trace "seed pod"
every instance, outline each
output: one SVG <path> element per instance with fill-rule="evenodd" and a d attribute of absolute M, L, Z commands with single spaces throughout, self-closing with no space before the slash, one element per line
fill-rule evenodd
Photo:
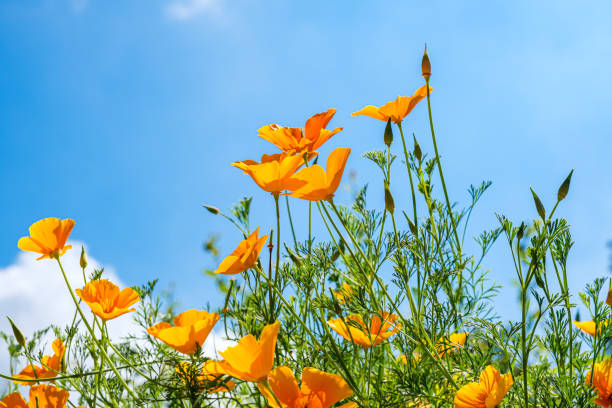
<path fill-rule="evenodd" d="M 24 336 L 22 333 L 12 320 L 7 315 L 7 318 L 9 321 L 12 328 L 13 333 L 19 345 L 20 345 L 25 348 L 26 346 L 26 341 Z"/>
<path fill-rule="evenodd" d="M 542 203 L 537 195 L 531 187 L 530 189 L 532 193 L 535 205 L 538 213 L 541 218 L 545 221 L 546 217 L 546 212 L 544 207 Z"/>
<path fill-rule="evenodd" d="M 394 200 L 389 188 L 388 185 L 385 185 L 385 191 L 384 189 L 385 197 L 385 208 L 388 212 L 393 213 L 395 208 Z"/>
<path fill-rule="evenodd" d="M 535 272 L 535 277 L 536 283 L 541 289 L 545 290 L 545 285 L 541 275 L 540 272 Z"/>
<path fill-rule="evenodd" d="M 217 208 L 212 206 L 204 205 L 203 206 L 203 207 L 213 214 L 217 214 L 221 211 Z"/>
<path fill-rule="evenodd" d="M 388 119 L 385 129 L 384 134 L 384 143 L 389 147 L 390 147 L 393 141 L 393 135 L 391 123 L 391 119 Z"/>
<path fill-rule="evenodd" d="M 558 201 L 562 200 L 567 196 L 569 189 L 572 175 L 574 170 L 572 169 L 568 176 L 567 177 L 561 185 L 558 190 Z"/>
<path fill-rule="evenodd" d="M 285 249 L 287 252 L 290 258 L 296 266 L 300 267 L 301 265 L 301 261 L 299 257 L 285 244 Z"/>
<path fill-rule="evenodd" d="M 422 60 L 422 74 L 426 81 L 429 81 L 429 79 L 431 75 L 431 65 L 427 52 L 427 47 L 425 46 L 424 54 Z"/>
<path fill-rule="evenodd" d="M 606 300 L 606 304 L 612 306 L 612 289 L 610 289 L 608 293 L 607 299 Z"/>
<path fill-rule="evenodd" d="M 413 153 L 414 155 L 420 163 L 422 160 L 422 152 L 419 144 L 416 139 L 416 137 L 413 133 L 414 144 L 414 148 Z"/>
<path fill-rule="evenodd" d="M 84 246 L 82 246 L 82 248 L 80 258 L 80 265 L 82 269 L 85 269 L 87 267 L 88 263 L 88 258 L 84 248 Z"/>

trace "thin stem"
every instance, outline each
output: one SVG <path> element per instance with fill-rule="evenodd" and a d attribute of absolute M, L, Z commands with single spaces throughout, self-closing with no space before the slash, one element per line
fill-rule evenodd
<path fill-rule="evenodd" d="M 297 241 L 291 214 L 288 196 L 285 196 L 286 201 L 286 205 L 289 221 L 291 231 L 294 243 L 294 247 L 297 248 Z"/>
<path fill-rule="evenodd" d="M 414 185 L 410 168 L 409 156 L 407 150 L 401 122 L 397 124 L 400 132 L 406 164 L 410 184 L 412 200 L 413 210 L 413 221 L 416 227 L 418 225 L 417 210 L 417 206 Z M 415 238 L 418 233 L 418 228 L 415 234 Z"/>

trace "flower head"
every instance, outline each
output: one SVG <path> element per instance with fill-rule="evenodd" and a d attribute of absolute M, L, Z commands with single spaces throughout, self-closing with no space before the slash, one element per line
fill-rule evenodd
<path fill-rule="evenodd" d="M 0 402 L 0 408 L 65 408 L 68 400 L 69 394 L 66 390 L 61 389 L 48 385 L 35 385 L 30 388 L 29 395 L 29 400 L 27 403 L 18 392 L 10 394 L 3 398 Z"/>
<path fill-rule="evenodd" d="M 442 357 L 448 352 L 455 352 L 459 350 L 465 343 L 467 339 L 468 331 L 463 333 L 455 333 L 451 334 L 446 338 L 440 339 L 440 340 L 437 346 L 437 351 L 439 356 Z"/>
<path fill-rule="evenodd" d="M 223 373 L 242 380 L 247 381 L 259 382 L 266 380 L 273 366 L 277 336 L 280 328 L 280 323 L 278 321 L 270 325 L 265 326 L 261 333 L 259 341 L 254 336 L 250 334 L 242 338 L 236 346 L 230 347 L 220 354 L 225 360 L 219 362 L 219 366 Z"/>
<path fill-rule="evenodd" d="M 190 309 L 176 316 L 173 320 L 174 326 L 167 322 L 161 322 L 147 329 L 147 332 L 178 351 L 185 354 L 193 354 L 197 349 L 203 345 L 210 332 L 220 317 L 217 313 L 210 313 L 206 311 L 199 311 L 194 309 Z"/>
<path fill-rule="evenodd" d="M 287 188 L 293 192 L 285 194 L 310 201 L 315 201 L 328 200 L 332 198 L 340 183 L 348 157 L 351 151 L 351 148 L 337 148 L 329 154 L 327 161 L 327 173 L 320 165 L 312 165 L 301 170 L 294 175 L 288 180 Z"/>
<path fill-rule="evenodd" d="M 597 329 L 595 321 L 573 321 L 574 325 L 576 325 L 579 329 L 588 334 L 595 337 L 597 330 L 597 334 L 601 333 L 601 331 L 605 329 L 609 322 L 607 321 L 603 321 L 599 323 Z"/>
<path fill-rule="evenodd" d="M 76 289 L 75 291 L 80 298 L 90 307 L 93 313 L 105 321 L 115 318 L 129 312 L 137 310 L 129 307 L 140 300 L 138 293 L 131 288 L 127 288 L 120 290 L 118 286 L 105 279 L 91 281 L 87 283 L 83 289 Z"/>
<path fill-rule="evenodd" d="M 208 360 L 204 364 L 200 370 L 194 370 L 195 367 L 190 363 L 186 362 L 182 362 L 176 368 L 177 376 L 186 383 L 196 380 L 198 385 L 201 390 L 205 390 L 209 393 L 225 392 L 233 390 L 236 384 L 230 379 L 223 379 L 224 373 L 220 369 L 218 361 Z"/>
<path fill-rule="evenodd" d="M 585 379 L 587 384 L 591 384 L 591 376 L 592 378 L 592 386 L 597 392 L 598 396 L 594 401 L 597 405 L 608 408 L 612 406 L 612 360 L 610 358 L 594 365 L 594 374 L 589 370 Z"/>
<path fill-rule="evenodd" d="M 215 272 L 217 273 L 229 275 L 240 273 L 254 266 L 256 263 L 260 253 L 268 237 L 268 234 L 258 238 L 259 231 L 258 227 L 247 239 L 241 241 L 236 249 L 228 256 L 223 260 Z"/>
<path fill-rule="evenodd" d="M 40 220 L 31 225 L 29 229 L 30 236 L 20 238 L 18 242 L 18 247 L 23 250 L 38 253 L 42 255 L 37 260 L 62 256 L 67 250 L 73 247 L 65 244 L 75 224 L 74 220 L 70 219 L 61 220 L 58 218 L 51 217 Z"/>
<path fill-rule="evenodd" d="M 386 312 L 382 312 L 381 314 L 372 316 L 370 324 L 366 325 L 360 315 L 355 314 L 347 317 L 346 322 L 340 318 L 332 319 L 328 321 L 328 325 L 335 331 L 344 338 L 364 348 L 368 348 L 379 344 L 396 333 L 401 327 L 401 323 L 394 324 L 398 317 L 397 315 Z"/>
<path fill-rule="evenodd" d="M 459 389 L 455 397 L 454 402 L 455 408 L 494 408 L 498 406 L 513 384 L 513 379 L 511 373 L 501 374 L 494 366 L 490 365 L 485 368 L 481 374 L 478 382 L 473 382 L 466 385 Z"/>
<path fill-rule="evenodd" d="M 334 297 L 338 300 L 339 303 L 344 304 L 348 302 L 350 298 L 353 293 L 353 289 L 346 282 L 344 283 L 343 283 L 341 288 L 336 291 L 333 292 Z"/>
<path fill-rule="evenodd" d="M 352 395 L 353 392 L 343 378 L 337 375 L 324 372 L 311 367 L 304 368 L 302 375 L 302 383 L 300 388 L 291 369 L 286 366 L 278 367 L 271 371 L 268 379 L 270 387 L 281 404 L 280 407 L 276 402 L 273 395 L 270 392 L 263 384 L 258 384 L 258 388 L 265 397 L 272 408 L 328 408 L 340 401 Z"/>
<path fill-rule="evenodd" d="M 328 111 L 316 114 L 309 118 L 303 128 L 283 127 L 273 124 L 264 126 L 258 130 L 258 135 L 262 138 L 272 143 L 285 152 L 297 153 L 308 152 L 312 152 L 316 150 L 331 137 L 342 130 L 342 127 L 338 127 L 332 130 L 324 129 L 337 111 L 334 109 L 329 109 Z"/>
<path fill-rule="evenodd" d="M 352 116 L 364 115 L 386 122 L 390 119 L 394 123 L 399 124 L 413 109 L 421 100 L 427 97 L 427 89 L 425 85 L 417 90 L 413 96 L 400 96 L 394 101 L 389 102 L 379 108 L 375 106 L 369 105 L 358 111 L 352 113 Z M 433 89 L 430 86 L 429 90 L 431 94 Z"/>
<path fill-rule="evenodd" d="M 41 360 L 42 366 L 34 366 L 29 364 L 18 374 L 14 377 L 28 380 L 43 380 L 43 379 L 56 377 L 61 370 L 63 356 L 66 348 L 60 338 L 58 338 L 52 342 L 52 347 L 54 354 L 51 356 L 47 355 L 43 356 Z M 31 382 L 24 382 L 14 381 L 22 385 L 31 385 Z"/>
<path fill-rule="evenodd" d="M 257 185 L 265 191 L 278 195 L 287 188 L 287 183 L 289 179 L 304 162 L 304 158 L 298 154 L 294 155 L 286 153 L 271 155 L 263 155 L 260 163 L 250 160 L 235 162 L 230 164 L 244 171 L 244 173 L 250 175 Z"/>

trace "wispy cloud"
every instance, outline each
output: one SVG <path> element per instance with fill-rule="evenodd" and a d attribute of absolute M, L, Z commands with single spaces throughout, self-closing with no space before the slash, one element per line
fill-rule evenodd
<path fill-rule="evenodd" d="M 187 20 L 203 14 L 213 14 L 218 15 L 221 10 L 221 4 L 222 0 L 175 0 L 165 7 L 165 13 L 169 18 L 177 20 Z"/>

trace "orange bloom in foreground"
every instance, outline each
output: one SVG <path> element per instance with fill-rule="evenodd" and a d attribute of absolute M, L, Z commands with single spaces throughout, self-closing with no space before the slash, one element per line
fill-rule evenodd
<path fill-rule="evenodd" d="M 324 372 L 311 367 L 304 368 L 302 375 L 302 383 L 300 388 L 294 375 L 291 369 L 285 365 L 272 370 L 268 379 L 270 387 L 281 404 L 279 407 L 270 391 L 263 384 L 259 384 L 258 388 L 265 397 L 272 408 L 329 408 L 337 402 L 351 396 L 353 392 L 343 378 L 337 375 Z"/>
<path fill-rule="evenodd" d="M 455 408 L 494 408 L 498 406 L 513 384 L 513 379 L 511 373 L 501 375 L 497 369 L 493 366 L 489 364 L 483 371 L 480 376 L 479 382 L 473 382 L 466 385 L 459 389 L 455 397 L 454 402 Z"/>
<path fill-rule="evenodd" d="M 361 316 L 355 314 L 347 317 L 346 322 L 339 318 L 329 320 L 328 323 L 331 328 L 347 340 L 352 341 L 356 344 L 364 348 L 368 348 L 379 344 L 397 332 L 401 327 L 401 323 L 393 325 L 399 316 L 385 312 L 381 312 L 382 318 L 378 315 L 372 316 L 369 326 L 366 326 Z"/>
<path fill-rule="evenodd" d="M 260 253 L 269 235 L 265 235 L 260 238 L 258 237 L 259 231 L 258 227 L 246 240 L 241 241 L 236 249 L 228 256 L 223 260 L 215 272 L 217 273 L 229 275 L 240 273 L 254 266 L 256 263 Z"/>
<path fill-rule="evenodd" d="M 167 322 L 161 322 L 147 329 L 147 332 L 178 351 L 185 354 L 193 354 L 197 349 L 203 345 L 210 332 L 220 317 L 217 313 L 210 313 L 206 311 L 199 311 L 194 309 L 190 309 L 176 316 L 173 320 L 174 326 Z"/>
<path fill-rule="evenodd" d="M 280 325 L 278 321 L 270 325 L 265 326 L 261 333 L 259 341 L 254 336 L 250 334 L 242 338 L 236 346 L 230 347 L 220 354 L 225 360 L 218 363 L 222 372 L 233 377 L 246 381 L 260 382 L 266 380 L 273 366 L 276 343 Z"/>
<path fill-rule="evenodd" d="M 76 294 L 90 307 L 92 312 L 103 320 L 106 321 L 136 310 L 135 308 L 129 308 L 134 304 L 140 300 L 138 293 L 131 288 L 127 288 L 120 290 L 118 286 L 105 279 L 91 281 L 87 283 L 83 289 L 75 289 Z"/>
<path fill-rule="evenodd" d="M 300 153 L 305 151 L 311 152 L 316 150 L 335 134 L 343 130 L 342 126 L 332 130 L 325 129 L 337 110 L 333 109 L 329 109 L 328 111 L 316 114 L 309 118 L 306 123 L 304 128 L 282 127 L 275 124 L 267 125 L 258 130 L 258 135 L 262 138 L 272 143 L 285 152 Z"/>
<path fill-rule="evenodd" d="M 294 155 L 284 153 L 272 155 L 263 155 L 260 163 L 250 160 L 235 162 L 230 164 L 244 171 L 244 173 L 250 175 L 257 185 L 264 190 L 273 194 L 278 194 L 287 188 L 287 183 L 290 178 L 300 166 L 304 164 L 304 158 L 298 154 Z"/>
<path fill-rule="evenodd" d="M 224 381 L 222 378 L 225 374 L 220 369 L 218 361 L 208 360 L 203 364 L 201 371 L 191 372 L 192 368 L 191 363 L 185 362 L 181 363 L 176 368 L 177 375 L 187 384 L 194 375 L 201 389 L 206 389 L 208 393 L 226 392 L 234 389 L 235 383 L 230 379 Z"/>
<path fill-rule="evenodd" d="M 364 115 L 386 122 L 390 119 L 394 123 L 399 124 L 413 109 L 421 100 L 427 97 L 427 90 L 426 85 L 418 89 L 413 96 L 400 96 L 394 101 L 388 103 L 380 107 L 369 105 L 358 111 L 352 113 L 352 116 Z M 430 94 L 433 89 L 429 87 Z"/>
<path fill-rule="evenodd" d="M 55 258 L 63 255 L 67 250 L 73 247 L 65 244 L 75 224 L 74 220 L 70 219 L 61 220 L 53 217 L 40 220 L 31 225 L 29 229 L 30 236 L 20 238 L 18 242 L 18 248 L 27 251 L 35 252 L 43 255 L 36 259 Z"/>
<path fill-rule="evenodd" d="M 596 363 L 594 367 L 594 373 L 592 383 L 593 388 L 597 391 L 598 397 L 594 401 L 597 405 L 608 408 L 612 406 L 612 359 L 607 359 L 599 363 Z M 586 383 L 590 385 L 592 372 L 588 371 L 586 378 Z"/>
<path fill-rule="evenodd" d="M 29 364 L 18 374 L 14 377 L 29 380 L 36 380 L 34 379 L 42 380 L 48 378 L 56 377 L 61 370 L 62 360 L 66 348 L 60 338 L 58 338 L 52 342 L 52 348 L 54 352 L 54 356 L 43 356 L 41 362 L 43 366 L 36 366 L 32 367 L 32 364 Z M 26 382 L 14 381 L 22 385 L 32 385 L 32 382 Z"/>
<path fill-rule="evenodd" d="M 573 322 L 579 329 L 588 334 L 592 336 L 595 336 L 596 329 L 596 325 L 594 321 L 585 321 L 581 322 L 577 321 L 573 321 Z M 600 333 L 602 329 L 605 329 L 609 322 L 607 321 L 603 321 L 599 323 L 597 328 L 597 332 Z"/>
<path fill-rule="evenodd" d="M 327 161 L 327 173 L 320 165 L 312 165 L 301 170 L 288 180 L 287 188 L 294 192 L 286 194 L 287 195 L 310 201 L 328 200 L 332 198 L 340 183 L 348 157 L 351 151 L 351 148 L 337 148 L 329 154 Z"/>
<path fill-rule="evenodd" d="M 48 385 L 35 385 L 30 388 L 29 395 L 29 402 L 27 403 L 19 393 L 12 393 L 3 398 L 0 402 L 0 408 L 65 408 L 68 400 L 69 394 L 66 390 L 56 388 L 56 387 Z"/>

